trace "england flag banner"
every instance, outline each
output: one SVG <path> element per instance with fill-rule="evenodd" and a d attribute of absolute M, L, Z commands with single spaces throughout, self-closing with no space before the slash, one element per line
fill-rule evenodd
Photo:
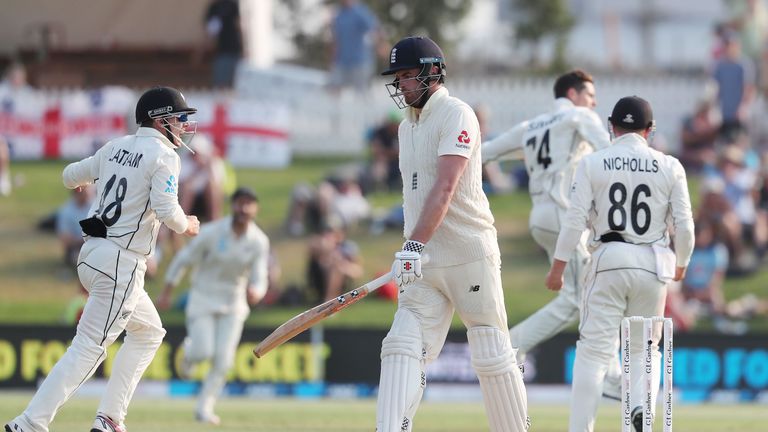
<path fill-rule="evenodd" d="M 0 88 L 0 133 L 8 142 L 13 160 L 30 159 L 75 159 L 87 156 L 111 139 L 128 133 L 126 119 L 136 98 L 130 90 L 119 87 L 106 87 L 90 91 L 56 92 L 44 92 L 27 88 L 17 89 Z"/>
<path fill-rule="evenodd" d="M 195 117 L 198 122 L 197 133 L 206 135 L 213 143 L 219 153 L 224 154 L 233 165 L 238 167 L 283 168 L 289 165 L 291 160 L 291 149 L 289 139 L 289 130 L 290 116 L 288 107 L 284 104 L 274 103 L 248 98 L 220 99 L 213 95 L 189 94 L 188 98 L 190 105 L 199 109 Z"/>
<path fill-rule="evenodd" d="M 127 88 L 114 86 L 97 89 L 62 92 L 40 91 L 31 88 L 13 89 L 0 86 L 0 134 L 9 142 L 12 160 L 47 159 L 79 159 L 92 154 L 109 140 L 135 131 L 134 110 L 138 94 Z M 198 121 L 197 133 L 207 135 L 213 142 L 219 154 L 231 161 L 234 166 L 269 168 L 283 168 L 291 162 L 291 150 L 289 140 L 289 110 L 285 104 L 271 103 L 250 98 L 224 97 L 215 93 L 197 93 L 188 95 L 189 104 L 199 110 L 192 119 Z"/>

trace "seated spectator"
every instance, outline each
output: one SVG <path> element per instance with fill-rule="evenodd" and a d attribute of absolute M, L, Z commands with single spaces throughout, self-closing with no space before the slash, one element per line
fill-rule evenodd
<path fill-rule="evenodd" d="M 729 260 L 728 251 L 724 244 L 717 239 L 715 229 L 708 221 L 698 220 L 695 225 L 695 246 L 682 286 L 682 291 L 685 301 L 696 300 L 706 307 L 712 315 L 720 315 L 724 313 L 725 302 L 722 287 Z"/>
<path fill-rule="evenodd" d="M 64 251 L 64 263 L 72 270 L 77 270 L 78 258 L 81 247 L 84 243 L 82 230 L 79 224 L 79 220 L 86 219 L 94 198 L 95 190 L 93 186 L 87 186 L 72 190 L 70 199 L 60 207 L 56 214 L 56 232 L 62 244 Z M 83 311 L 88 294 L 78 279 L 78 293 L 68 302 L 61 320 L 67 324 L 77 324 Z"/>
<path fill-rule="evenodd" d="M 12 190 L 12 186 L 10 172 L 10 150 L 7 141 L 0 135 L 0 196 L 9 196 Z"/>
<path fill-rule="evenodd" d="M 361 276 L 363 270 L 360 261 L 358 246 L 350 240 L 346 239 L 346 233 L 340 222 L 331 220 L 329 224 L 325 225 L 320 232 L 312 237 L 309 242 L 309 258 L 307 270 L 308 285 L 320 301 L 328 301 L 353 288 L 352 284 L 353 280 Z"/>
<path fill-rule="evenodd" d="M 234 191 L 234 187 L 230 189 L 226 186 L 237 183 L 230 181 L 226 162 L 216 154 L 216 150 L 211 142 L 205 135 L 197 134 L 190 145 L 195 152 L 181 151 L 181 171 L 179 177 L 178 188 L 179 202 L 185 213 L 197 216 L 201 223 L 219 219 L 222 215 L 225 198 Z M 148 261 L 149 269 L 154 270 L 162 260 L 163 252 L 163 244 L 170 242 L 173 252 L 180 250 L 184 242 L 184 236 L 175 233 L 163 226 L 159 232 L 158 245 L 155 255 Z M 148 275 L 154 274 L 152 270 Z"/>
<path fill-rule="evenodd" d="M 763 250 L 768 239 L 768 224 L 765 217 L 758 213 L 755 198 L 757 191 L 757 178 L 755 172 L 745 166 L 743 150 L 735 145 L 731 144 L 723 148 L 718 159 L 717 167 L 708 169 L 704 179 L 704 187 L 716 193 L 719 207 L 723 210 L 729 209 L 721 215 L 728 218 L 727 222 L 729 231 L 726 235 L 726 243 L 733 258 L 730 273 L 748 273 L 756 269 L 757 263 L 755 250 Z M 706 212 L 719 209 L 709 209 L 711 197 L 705 195 L 702 210 Z M 738 222 L 732 221 L 734 214 Z"/>
<path fill-rule="evenodd" d="M 682 292 L 682 281 L 673 281 L 667 285 L 667 292 L 664 315 L 665 317 L 669 317 L 673 320 L 675 332 L 687 332 L 692 330 L 696 325 L 698 318 L 698 308 L 688 303 L 685 299 Z"/>
<path fill-rule="evenodd" d="M 744 295 L 737 299 L 728 302 L 726 306 L 726 312 L 730 318 L 739 319 L 749 319 L 758 316 L 768 316 L 768 299 L 760 298 L 753 294 L 749 293 Z"/>
<path fill-rule="evenodd" d="M 224 162 L 216 153 L 211 141 L 203 135 L 196 135 L 192 143 L 195 153 L 184 152 L 181 159 L 182 166 L 179 181 L 179 197 L 180 203 L 186 214 L 192 214 L 197 216 L 201 222 L 207 222 L 221 217 L 225 194 L 224 189 L 227 173 Z"/>
<path fill-rule="evenodd" d="M 385 122 L 374 129 L 371 134 L 369 142 L 371 160 L 369 169 L 363 171 L 360 182 L 366 192 L 370 190 L 383 191 L 392 191 L 399 190 L 402 186 L 402 182 L 399 167 L 399 156 L 398 131 L 402 118 L 401 110 L 394 110 L 389 112 Z"/>
<path fill-rule="evenodd" d="M 503 171 L 499 161 L 492 161 L 482 165 L 482 186 L 484 191 L 487 195 L 507 193 L 513 190 L 515 186 L 511 178 L 507 173 Z M 484 105 L 476 105 L 473 109 L 477 117 L 481 134 L 481 138 L 483 142 L 494 138 L 487 130 L 488 119 L 490 115 L 490 111 L 488 107 Z"/>
<path fill-rule="evenodd" d="M 381 235 L 387 230 L 393 230 L 402 231 L 404 226 L 404 212 L 402 204 L 398 203 L 387 209 L 385 209 L 375 216 L 372 219 L 369 232 L 373 235 Z"/>
<path fill-rule="evenodd" d="M 308 225 L 310 232 L 316 232 L 327 224 L 329 220 L 336 219 L 346 227 L 353 227 L 363 220 L 370 217 L 371 209 L 370 205 L 364 196 L 361 188 L 355 179 L 358 175 L 345 167 L 338 169 L 318 185 L 317 190 L 306 184 L 298 184 L 293 191 L 286 224 L 289 233 L 296 236 L 304 234 Z"/>
<path fill-rule="evenodd" d="M 699 172 L 706 165 L 711 165 L 715 163 L 716 159 L 716 154 L 715 145 L 719 132 L 720 125 L 714 110 L 714 105 L 712 101 L 708 100 L 704 100 L 699 103 L 696 108 L 694 114 L 684 119 L 681 132 L 681 138 L 682 144 L 680 156 L 680 161 L 686 169 L 695 172 Z"/>
<path fill-rule="evenodd" d="M 94 188 L 91 186 L 87 186 L 72 190 L 71 197 L 64 205 L 59 208 L 56 218 L 56 232 L 63 247 L 64 253 L 64 261 L 70 268 L 75 269 L 77 265 L 79 252 L 81 247 L 84 243 L 82 230 L 79 221 L 88 218 L 88 213 L 94 198 Z"/>

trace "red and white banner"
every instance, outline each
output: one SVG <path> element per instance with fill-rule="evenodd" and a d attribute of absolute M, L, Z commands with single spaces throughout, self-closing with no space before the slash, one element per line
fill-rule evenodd
<path fill-rule="evenodd" d="M 224 100 L 204 94 L 188 94 L 189 105 L 199 109 L 194 118 L 198 123 L 198 133 L 206 135 L 221 154 L 226 154 L 228 160 L 235 166 L 242 166 L 272 168 L 281 168 L 289 165 L 291 158 L 291 149 L 289 143 L 290 114 L 287 105 L 247 99 L 230 99 Z M 194 150 L 194 139 L 191 146 Z"/>
<path fill-rule="evenodd" d="M 60 158 L 73 159 L 89 155 L 110 139 L 126 134 L 128 130 L 126 124 L 131 105 L 136 103 L 132 91 L 119 87 L 107 87 L 90 91 L 77 91 L 53 94 L 25 88 L 19 89 L 0 88 L 0 132 L 10 144 L 12 159 L 55 159 Z"/>
<path fill-rule="evenodd" d="M 121 87 L 108 87 L 87 91 L 83 90 L 57 93 L 38 91 L 29 88 L 15 89 L 0 86 L 0 134 L 9 142 L 12 159 L 79 159 L 92 154 L 109 140 L 135 131 L 134 110 L 138 95 L 131 90 Z M 222 155 L 227 157 L 234 165 L 277 168 L 290 164 L 291 153 L 288 139 L 289 115 L 286 105 L 266 103 L 250 99 L 221 99 L 211 93 L 188 94 L 189 105 L 199 108 L 193 119 L 198 120 L 198 132 L 209 137 Z"/>

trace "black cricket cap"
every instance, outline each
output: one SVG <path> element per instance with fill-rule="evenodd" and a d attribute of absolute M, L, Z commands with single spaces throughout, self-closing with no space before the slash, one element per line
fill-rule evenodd
<path fill-rule="evenodd" d="M 644 99 L 637 96 L 628 96 L 620 99 L 616 104 L 609 119 L 612 125 L 628 130 L 639 130 L 649 128 L 653 123 L 653 114 L 650 104 Z"/>
<path fill-rule="evenodd" d="M 247 198 L 258 203 L 259 202 L 258 197 L 255 192 L 251 189 L 247 187 L 238 187 L 234 192 L 231 197 L 231 201 L 233 202 L 240 198 Z"/>
<path fill-rule="evenodd" d="M 426 64 L 433 64 L 437 63 L 441 65 L 445 63 L 445 57 L 440 47 L 428 37 L 406 37 L 395 44 L 390 52 L 389 67 L 380 75 L 391 75 L 401 70 L 416 68 L 421 68 Z M 444 73 L 443 69 L 441 66 L 441 72 Z"/>

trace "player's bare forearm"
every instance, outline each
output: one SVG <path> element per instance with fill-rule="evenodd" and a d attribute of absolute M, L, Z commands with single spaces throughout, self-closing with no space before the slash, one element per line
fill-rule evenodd
<path fill-rule="evenodd" d="M 441 185 L 437 184 L 432 189 L 425 203 L 417 223 L 409 238 L 425 244 L 430 240 L 437 228 L 442 222 L 448 209 L 453 194 L 453 190 L 446 185 Z"/>
<path fill-rule="evenodd" d="M 461 156 L 451 155 L 447 155 L 439 157 L 438 164 L 438 168 L 437 179 L 429 193 L 413 231 L 409 234 L 409 239 L 417 241 L 426 244 L 431 238 L 436 230 L 442 222 L 446 214 L 459 180 L 462 176 L 469 160 Z"/>

